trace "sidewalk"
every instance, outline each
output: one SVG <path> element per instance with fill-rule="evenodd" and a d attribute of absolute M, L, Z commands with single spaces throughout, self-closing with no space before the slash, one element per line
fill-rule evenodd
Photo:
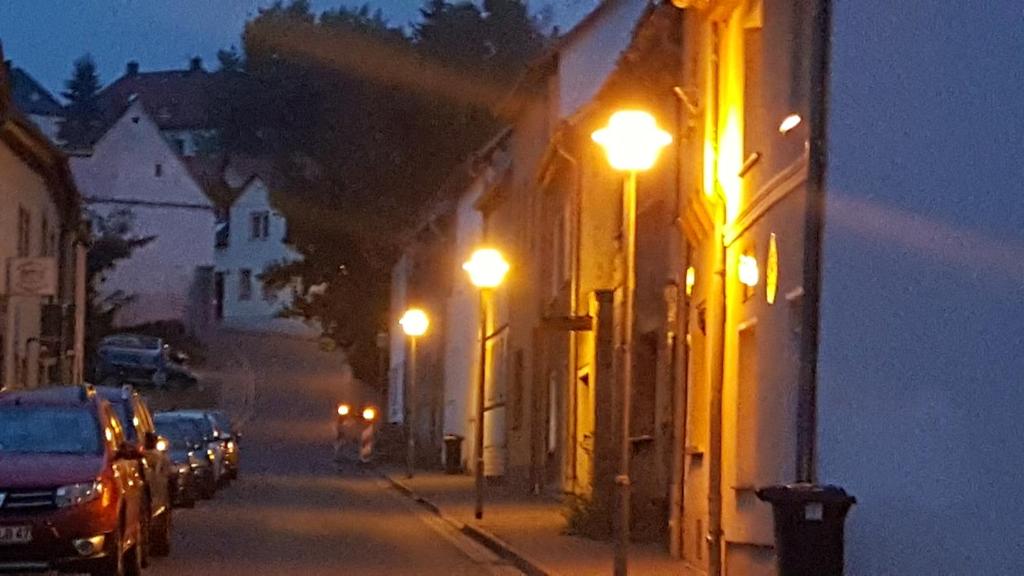
<path fill-rule="evenodd" d="M 439 472 L 418 472 L 413 480 L 408 480 L 401 469 L 384 467 L 380 471 L 395 487 L 433 511 L 462 531 L 513 562 L 527 574 L 558 576 L 604 576 L 611 574 L 613 565 L 613 546 L 611 542 L 596 541 L 566 534 L 566 521 L 561 503 L 551 498 L 512 494 L 502 487 L 488 486 L 485 495 L 485 513 L 481 522 L 474 519 L 474 478 L 464 475 L 449 476 Z M 660 545 L 637 544 L 632 547 L 628 574 L 639 576 L 667 576 L 687 574 L 684 563 L 670 558 Z"/>

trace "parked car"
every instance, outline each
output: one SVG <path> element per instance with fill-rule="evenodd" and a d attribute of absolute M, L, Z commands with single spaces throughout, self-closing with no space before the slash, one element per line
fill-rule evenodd
<path fill-rule="evenodd" d="M 145 386 L 163 387 L 168 386 L 182 388 L 197 384 L 197 377 L 183 364 L 186 358 L 182 353 L 173 351 L 161 338 L 134 334 L 118 334 L 104 338 L 99 345 L 95 381 L 103 385 L 118 385 L 127 383 Z"/>
<path fill-rule="evenodd" d="M 143 455 L 129 439 L 111 404 L 87 387 L 0 392 L 0 571 L 57 571 L 109 576 L 141 572 L 144 508 Z"/>
<path fill-rule="evenodd" d="M 158 414 L 154 418 L 158 432 L 169 442 L 169 454 L 175 470 L 175 481 L 172 485 L 173 489 L 172 500 L 175 504 L 184 507 L 194 506 L 196 500 L 212 498 L 216 489 L 216 481 L 213 474 L 213 466 L 203 442 L 199 429 L 193 422 L 172 418 L 165 418 Z"/>
<path fill-rule="evenodd" d="M 95 387 L 96 393 L 111 404 L 123 424 L 127 442 L 135 445 L 143 455 L 144 489 L 144 509 L 149 513 L 142 516 L 145 529 L 141 547 L 143 564 L 148 564 L 148 554 L 162 557 L 170 554 L 172 524 L 170 488 L 174 471 L 167 450 L 167 443 L 158 436 L 151 414 L 144 400 L 130 385 L 119 387 Z"/>
<path fill-rule="evenodd" d="M 208 412 L 200 410 L 182 410 L 161 413 L 157 415 L 158 421 L 163 422 L 174 419 L 181 420 L 192 423 L 198 430 L 200 439 L 210 461 L 212 469 L 215 486 L 223 485 L 229 478 L 226 471 L 226 442 L 219 438 L 219 431 L 213 419 Z"/>
<path fill-rule="evenodd" d="M 239 475 L 240 461 L 240 444 L 242 435 L 228 414 L 222 410 L 208 412 L 216 426 L 219 439 L 224 443 L 225 449 L 225 466 L 228 477 L 232 480 L 237 479 Z"/>

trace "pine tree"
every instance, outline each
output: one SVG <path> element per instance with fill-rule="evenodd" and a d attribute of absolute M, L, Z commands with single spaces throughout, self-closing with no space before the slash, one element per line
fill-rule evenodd
<path fill-rule="evenodd" d="M 69 102 L 65 117 L 60 126 L 59 137 L 69 149 L 91 146 L 99 135 L 102 120 L 97 96 L 100 88 L 100 82 L 95 62 L 90 54 L 86 54 L 75 61 L 72 76 L 65 84 L 66 90 L 62 94 Z"/>

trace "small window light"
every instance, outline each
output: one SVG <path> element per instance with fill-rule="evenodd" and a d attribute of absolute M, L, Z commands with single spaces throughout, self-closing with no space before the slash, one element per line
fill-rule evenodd
<path fill-rule="evenodd" d="M 779 127 L 779 132 L 782 134 L 786 134 L 790 131 L 798 126 L 802 121 L 800 114 L 791 114 L 784 118 Z"/>
<path fill-rule="evenodd" d="M 696 278 L 696 272 L 694 266 L 689 266 L 686 271 L 685 284 L 686 295 L 691 296 L 695 286 Z"/>
<path fill-rule="evenodd" d="M 739 281 L 744 285 L 748 287 L 753 287 L 757 285 L 760 279 L 760 273 L 757 261 L 755 257 L 748 254 L 744 254 L 739 257 L 738 273 Z"/>

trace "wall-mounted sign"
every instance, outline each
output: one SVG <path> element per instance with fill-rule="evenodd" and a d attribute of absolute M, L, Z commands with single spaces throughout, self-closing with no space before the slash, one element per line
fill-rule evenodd
<path fill-rule="evenodd" d="M 769 246 L 767 259 L 765 268 L 766 299 L 769 304 L 773 304 L 776 298 L 778 286 L 778 253 L 776 235 L 772 232 L 769 239 Z"/>
<path fill-rule="evenodd" d="M 41 257 L 39 258 L 13 258 L 9 260 L 9 284 L 11 294 L 17 296 L 57 296 L 58 282 L 57 258 L 49 257 Z"/>

